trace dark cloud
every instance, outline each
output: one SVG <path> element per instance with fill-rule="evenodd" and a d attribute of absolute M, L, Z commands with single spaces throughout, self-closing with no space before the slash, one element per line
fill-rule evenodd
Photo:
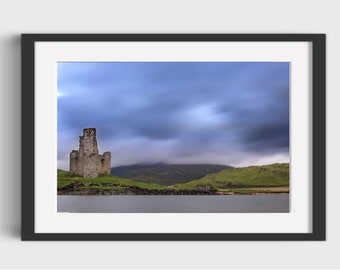
<path fill-rule="evenodd" d="M 240 138 L 242 143 L 243 143 L 245 150 L 251 151 L 255 151 L 258 153 L 268 152 L 283 151 L 283 150 L 288 151 L 289 147 L 289 135 L 286 130 L 289 129 L 289 125 L 283 125 L 279 123 L 271 123 L 268 125 L 260 125 L 256 127 L 250 128 L 246 134 Z"/>
<path fill-rule="evenodd" d="M 289 147 L 289 63 L 224 63 L 220 62 L 208 63 L 204 62 L 130 63 L 58 63 L 58 159 L 61 164 L 66 164 L 70 147 L 77 147 L 78 139 L 84 127 L 96 127 L 100 147 L 106 150 L 117 151 L 112 155 L 118 158 L 112 162 L 119 165 L 146 161 L 193 162 L 217 163 L 235 165 L 244 164 L 247 159 L 257 163 L 263 160 L 288 159 Z"/>

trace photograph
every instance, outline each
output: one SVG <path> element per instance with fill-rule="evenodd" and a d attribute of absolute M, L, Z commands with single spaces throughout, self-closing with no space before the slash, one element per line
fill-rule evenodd
<path fill-rule="evenodd" d="M 312 240 L 323 241 L 325 237 L 325 126 L 325 34 L 28 34 L 22 36 L 22 84 L 24 131 L 22 146 L 25 176 L 22 180 L 22 240 L 166 241 L 281 241 Z"/>
<path fill-rule="evenodd" d="M 223 62 L 204 61 L 104 62 L 58 61 L 57 66 L 57 211 L 69 213 L 290 213 L 290 208 L 290 62 L 275 61 Z"/>

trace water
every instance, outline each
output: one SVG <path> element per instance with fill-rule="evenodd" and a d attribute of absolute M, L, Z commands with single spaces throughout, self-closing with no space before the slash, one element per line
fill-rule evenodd
<path fill-rule="evenodd" d="M 58 212 L 85 213 L 278 213 L 289 212 L 289 194 L 275 194 L 273 195 L 225 195 L 215 196 L 211 195 L 201 196 L 197 195 L 193 196 L 164 196 L 156 195 L 138 196 L 134 195 L 110 196 L 58 196 Z"/>

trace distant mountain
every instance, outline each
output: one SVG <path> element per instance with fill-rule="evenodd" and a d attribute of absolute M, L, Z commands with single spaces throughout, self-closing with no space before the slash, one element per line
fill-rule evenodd
<path fill-rule="evenodd" d="M 127 178 L 142 182 L 151 183 L 156 183 L 169 186 L 170 185 L 186 182 L 201 178 L 209 174 L 216 173 L 223 170 L 233 168 L 233 167 L 226 165 L 202 164 L 190 164 L 186 165 L 180 164 L 172 164 L 156 163 L 154 164 L 136 164 L 132 165 L 115 167 L 111 168 L 111 175 L 117 176 L 123 178 Z"/>
<path fill-rule="evenodd" d="M 281 186 L 289 187 L 289 163 L 277 163 L 275 164 L 266 165 L 258 166 L 252 166 L 241 168 L 234 168 L 207 175 L 199 179 L 189 182 L 181 184 L 176 185 L 176 188 L 183 189 L 192 189 L 198 185 L 210 185 L 217 189 L 224 189 L 250 187 L 283 187 Z"/>

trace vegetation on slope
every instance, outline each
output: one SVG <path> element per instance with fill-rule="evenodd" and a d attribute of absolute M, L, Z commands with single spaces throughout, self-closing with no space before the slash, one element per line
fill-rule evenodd
<path fill-rule="evenodd" d="M 158 163 L 154 164 L 139 164 L 124 166 L 115 167 L 111 169 L 111 174 L 123 178 L 127 178 L 132 179 L 136 181 L 148 183 L 156 183 L 167 186 L 179 183 L 183 183 L 204 177 L 205 175 L 218 172 L 233 167 L 225 165 L 203 164 L 169 164 Z"/>
<path fill-rule="evenodd" d="M 185 189 L 192 189 L 199 185 L 210 185 L 214 188 L 218 190 L 232 190 L 245 188 L 266 187 L 289 187 L 289 163 L 284 163 L 282 164 L 275 164 L 259 166 L 253 166 L 242 168 L 234 168 L 226 170 L 221 171 L 217 173 L 207 175 L 200 179 L 181 184 L 174 185 L 176 188 Z"/>
<path fill-rule="evenodd" d="M 115 176 L 109 175 L 101 175 L 96 178 L 84 178 L 80 176 L 69 176 L 69 172 L 62 170 L 58 169 L 58 189 L 64 189 L 70 186 L 78 183 L 80 188 L 84 188 L 95 189 L 93 188 L 102 189 L 110 189 L 122 191 L 125 188 L 136 187 L 146 189 L 159 189 L 157 190 L 167 189 L 167 187 L 158 184 L 152 183 L 148 183 L 138 182 L 133 180 L 120 178 Z"/>
<path fill-rule="evenodd" d="M 70 176 L 68 172 L 62 170 L 58 170 L 58 190 L 63 192 L 84 190 L 93 191 L 112 191 L 108 194 L 141 194 L 178 195 L 211 194 L 246 194 L 269 193 L 285 193 L 289 192 L 289 164 L 275 164 L 259 166 L 253 166 L 242 168 L 225 169 L 217 173 L 209 174 L 197 180 L 191 181 L 170 186 L 165 186 L 150 182 L 142 182 L 110 175 L 103 175 L 96 178 L 85 178 L 78 176 Z"/>

